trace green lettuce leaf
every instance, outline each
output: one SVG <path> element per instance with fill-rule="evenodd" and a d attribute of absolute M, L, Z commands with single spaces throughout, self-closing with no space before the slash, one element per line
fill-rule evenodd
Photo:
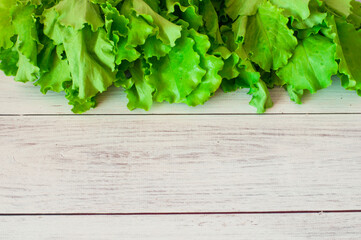
<path fill-rule="evenodd" d="M 288 16 L 292 16 L 301 20 L 304 20 L 310 16 L 310 10 L 308 5 L 309 5 L 310 0 L 270 0 L 272 4 L 273 4 L 281 8 L 285 9 L 284 13 L 288 18 Z"/>
<path fill-rule="evenodd" d="M 72 27 L 66 27 L 67 24 L 63 25 L 62 19 L 69 15 L 62 16 L 58 10 L 58 5 L 46 11 L 44 21 L 44 33 L 57 44 L 63 44 L 66 57 L 69 64 L 72 80 L 72 84 L 71 89 L 67 90 L 67 96 L 69 103 L 74 105 L 73 111 L 77 113 L 87 110 L 87 107 L 92 107 L 95 105 L 94 98 L 97 94 L 105 91 L 112 84 L 115 79 L 115 62 L 114 47 L 111 41 L 107 38 L 107 34 L 104 28 L 87 25 L 76 25 Z M 84 14 L 78 16 L 80 23 L 84 18 Z M 93 8 L 91 8 L 89 13 L 93 13 Z M 66 9 L 70 6 L 64 7 L 62 4 L 62 8 Z M 79 26 L 83 26 L 83 29 L 78 29 Z M 72 7 L 72 2 L 68 4 Z M 94 33 L 93 29 L 97 29 Z"/>
<path fill-rule="evenodd" d="M 277 74 L 279 78 L 286 82 L 290 91 L 297 93 L 298 98 L 291 99 L 301 104 L 300 97 L 303 93 L 304 90 L 308 90 L 312 93 L 314 93 L 318 90 L 328 87 L 332 84 L 331 76 L 337 73 L 337 64 L 335 60 L 336 49 L 336 45 L 327 38 L 320 35 L 315 35 L 302 40 L 297 47 L 293 56 L 287 65 L 278 70 Z"/>
<path fill-rule="evenodd" d="M 72 105 L 72 109 L 73 113 L 80 114 L 85 112 L 96 106 L 96 104 L 95 97 L 85 98 L 87 99 L 82 99 L 78 97 L 79 94 L 77 90 L 72 89 L 71 86 L 67 86 L 65 87 L 66 97 L 69 101 L 69 105 Z"/>
<path fill-rule="evenodd" d="M 301 20 L 295 19 L 292 23 L 292 27 L 299 29 L 306 30 L 306 31 L 311 29 L 312 30 L 318 26 L 322 25 L 323 22 L 327 15 L 327 11 L 326 13 L 323 8 L 323 3 L 318 0 L 311 0 L 309 4 L 310 13 L 309 17 L 300 21 Z"/>
<path fill-rule="evenodd" d="M 248 88 L 251 90 L 247 93 L 253 96 L 249 104 L 256 107 L 258 113 L 263 113 L 266 108 L 272 107 L 273 104 L 268 90 L 266 85 L 262 79 L 260 73 L 255 69 L 254 65 L 250 60 L 243 46 L 243 41 L 239 41 L 234 35 L 240 34 L 232 31 L 234 24 L 231 29 L 229 28 L 222 28 L 222 35 L 227 37 L 226 46 L 228 47 L 221 47 L 217 49 L 218 53 L 224 60 L 224 66 L 220 74 L 223 79 L 221 86 L 224 92 L 229 92 L 234 91 L 240 88 Z M 245 28 L 244 24 L 239 25 Z M 244 32 L 243 30 L 238 32 Z"/>
<path fill-rule="evenodd" d="M 239 76 L 234 79 L 234 84 L 236 89 L 241 88 L 248 88 L 251 90 L 247 93 L 252 96 L 250 103 L 250 105 L 255 107 L 258 113 L 263 113 L 268 108 L 272 107 L 273 105 L 269 92 L 265 83 L 261 78 L 260 72 L 257 72 L 254 66 L 248 57 L 243 47 L 239 47 L 236 52 L 240 58 L 240 62 L 236 65 L 239 70 Z"/>
<path fill-rule="evenodd" d="M 207 72 L 199 66 L 200 62 L 200 57 L 194 49 L 195 41 L 187 36 L 185 32 L 182 37 L 177 40 L 177 44 L 172 49 L 167 56 L 163 57 L 158 60 L 155 59 L 150 61 L 151 65 L 150 72 L 149 81 L 155 90 L 154 96 L 154 100 L 158 102 L 169 101 L 167 102 L 173 103 L 182 102 L 186 96 L 188 96 L 200 83 Z"/>
<path fill-rule="evenodd" d="M 68 39 L 64 40 L 64 47 L 71 70 L 73 82 L 73 88 L 79 89 L 79 98 L 88 98 L 94 96 L 99 92 L 104 92 L 113 82 L 115 78 L 114 67 L 114 61 L 113 46 L 106 37 L 105 29 L 100 29 L 94 33 L 89 27 L 85 27 L 82 31 L 72 32 Z"/>
<path fill-rule="evenodd" d="M 132 68 L 130 68 L 131 78 L 131 82 L 134 84 L 126 90 L 128 101 L 129 99 L 128 105 L 128 109 L 132 110 L 136 108 L 140 108 L 148 111 L 153 103 L 153 93 L 154 89 L 148 82 L 148 76 L 146 76 L 146 62 L 139 60 L 137 60 Z"/>
<path fill-rule="evenodd" d="M 47 65 L 46 67 L 47 69 L 41 75 L 38 81 L 33 84 L 41 87 L 41 93 L 46 94 L 49 90 L 57 92 L 65 91 L 65 84 L 72 81 L 70 69 L 68 61 L 66 59 L 62 59 L 62 56 L 58 53 L 62 52 L 62 46 L 55 46 L 50 43 L 43 49 L 44 53 L 40 56 L 42 65 Z M 61 50 L 56 50 L 60 48 Z"/>
<path fill-rule="evenodd" d="M 144 21 L 137 21 L 137 17 L 132 17 L 129 19 L 123 15 L 120 15 L 119 11 L 115 8 L 109 4 L 103 5 L 102 9 L 105 15 L 105 26 L 107 33 L 107 37 L 112 41 L 114 45 L 115 62 L 118 66 L 124 61 L 132 62 L 139 58 L 142 55 L 135 49 L 138 45 L 137 43 L 143 44 L 145 40 L 153 31 L 153 27 Z M 138 31 L 142 31 L 142 32 L 138 34 Z M 134 34 L 129 34 L 130 31 Z M 132 39 L 139 39 L 140 40 L 134 40 Z"/>
<path fill-rule="evenodd" d="M 200 3 L 199 8 L 199 12 L 204 22 L 204 29 L 201 33 L 206 34 L 212 39 L 213 45 L 212 43 L 211 48 L 215 48 L 223 44 L 223 40 L 222 39 L 218 22 L 218 15 L 211 1 L 209 0 L 202 0 Z"/>
<path fill-rule="evenodd" d="M 97 4 L 109 4 L 115 7 L 124 0 L 90 0 L 90 2 Z"/>
<path fill-rule="evenodd" d="M 2 0 L 4 1 L 0 1 L 0 49 L 2 48 L 6 49 L 10 48 L 15 44 L 11 41 L 11 37 L 15 36 L 15 31 L 14 27 L 12 23 L 12 13 L 13 9 L 16 5 L 16 0 Z"/>
<path fill-rule="evenodd" d="M 0 70 L 1 70 L 8 76 L 15 76 L 17 73 L 18 69 L 17 64 L 19 60 L 19 54 L 15 48 L 14 47 L 12 48 L 0 50 Z"/>
<path fill-rule="evenodd" d="M 206 71 L 206 73 L 199 84 L 186 98 L 184 102 L 191 106 L 195 106 L 200 104 L 204 104 L 216 91 L 219 87 L 222 81 L 222 77 L 219 75 L 219 71 L 223 68 L 223 61 L 219 58 L 212 55 L 206 54 L 210 47 L 210 43 L 207 36 L 198 33 L 193 29 L 189 31 L 191 37 L 195 42 L 194 48 L 200 57 L 200 67 Z"/>
<path fill-rule="evenodd" d="M 237 16 L 250 16 L 256 14 L 260 4 L 264 2 L 264 0 L 225 0 L 225 10 L 228 15 L 234 20 L 235 20 L 239 17 Z"/>
<path fill-rule="evenodd" d="M 340 77 L 341 78 L 343 87 L 349 90 L 356 90 L 361 95 L 361 73 L 360 68 L 361 60 L 360 56 L 361 48 L 361 30 L 356 30 L 352 24 L 347 23 L 344 19 L 332 16 L 327 17 L 327 21 L 329 28 L 322 30 L 324 34 L 332 39 L 337 45 L 336 58 L 339 62 L 339 67 L 338 69 Z"/>
<path fill-rule="evenodd" d="M 192 28 L 198 31 L 199 27 L 203 26 L 203 22 L 202 17 L 199 13 L 198 7 L 195 3 L 189 4 L 194 1 L 188 1 L 180 0 L 182 1 L 176 0 L 166 0 L 166 4 L 168 11 L 168 13 L 173 13 L 173 15 L 176 11 L 177 6 L 180 11 L 180 12 L 177 16 L 181 19 L 187 22 L 191 28 Z"/>
<path fill-rule="evenodd" d="M 129 20 L 129 29 L 124 37 L 119 40 L 118 48 L 117 64 L 120 64 L 120 60 L 124 59 L 131 62 L 134 61 L 140 57 L 140 53 L 135 48 L 141 45 L 144 52 L 145 58 L 157 57 L 158 58 L 162 57 L 169 53 L 171 47 L 175 45 L 175 41 L 181 36 L 181 27 L 169 21 L 157 13 L 145 2 L 141 0 L 130 0 L 125 2 L 120 12 L 126 15 Z"/>
<path fill-rule="evenodd" d="M 20 5 L 16 7 L 13 13 L 14 16 L 12 21 L 14 26 L 15 33 L 17 34 L 17 37 L 15 46 L 19 54 L 19 60 L 17 65 L 19 69 L 15 78 L 15 81 L 24 82 L 31 81 L 35 81 L 38 77 L 40 69 L 37 65 L 37 55 L 39 50 L 38 47 L 40 48 L 42 47 L 37 45 L 39 44 L 36 22 L 34 15 L 35 6 L 31 5 L 24 5 L 20 4 Z"/>
<path fill-rule="evenodd" d="M 361 2 L 355 1 L 357 0 L 352 0 L 351 3 L 351 8 L 352 6 L 351 13 L 347 20 L 354 25 L 357 29 L 361 28 Z"/>
<path fill-rule="evenodd" d="M 182 30 L 181 26 L 179 26 L 167 20 L 157 13 L 143 1 L 141 0 L 133 0 L 133 7 L 137 14 L 141 14 L 143 17 L 150 16 L 150 18 L 146 18 L 150 21 L 152 21 L 157 28 L 157 38 L 161 40 L 164 44 L 170 45 L 172 47 L 176 46 L 175 45 L 175 41 L 181 37 L 181 30 Z"/>
<path fill-rule="evenodd" d="M 276 70 L 287 64 L 288 60 L 292 55 L 294 50 L 297 45 L 297 40 L 293 35 L 293 31 L 287 27 L 288 19 L 282 15 L 282 10 L 267 2 L 260 5 L 256 15 L 249 17 L 245 39 L 244 47 L 251 60 L 259 65 L 264 71 Z"/>
<path fill-rule="evenodd" d="M 327 6 L 330 10 L 335 12 L 335 13 L 345 17 L 348 17 L 351 13 L 351 1 L 353 0 L 323 0 L 326 4 Z"/>
<path fill-rule="evenodd" d="M 165 44 L 154 36 L 148 38 L 143 46 L 143 48 L 144 58 L 147 59 L 154 57 L 155 57 L 158 59 L 165 56 L 170 52 L 172 48 L 168 45 Z"/>
<path fill-rule="evenodd" d="M 248 17 L 246 16 L 240 16 L 232 25 L 232 30 L 234 35 L 234 39 L 235 43 L 239 43 L 243 44 L 246 34 L 247 27 L 248 21 Z"/>
<path fill-rule="evenodd" d="M 102 19 L 98 5 L 92 3 L 88 0 L 62 0 L 54 7 L 59 16 L 58 20 L 60 24 L 66 27 L 72 27 L 75 31 L 83 29 L 84 25 L 86 24 L 90 25 L 93 31 L 95 31 L 104 25 L 103 19 Z"/>

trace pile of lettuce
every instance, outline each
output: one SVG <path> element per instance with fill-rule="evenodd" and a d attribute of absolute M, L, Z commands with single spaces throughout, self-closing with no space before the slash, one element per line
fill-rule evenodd
<path fill-rule="evenodd" d="M 39 87 L 44 94 L 48 91 L 65 92 L 74 113 L 81 113 L 95 107 L 97 96 L 113 85 L 124 88 L 127 96 L 129 109 L 139 108 L 149 110 L 154 102 L 185 103 L 191 106 L 203 104 L 220 88 L 227 93 L 241 88 L 248 88 L 252 99 L 250 103 L 260 113 L 273 104 L 268 89 L 280 85 L 287 90 L 292 100 L 299 104 L 305 91 L 313 93 L 331 85 L 331 75 L 338 75 L 344 88 L 348 90 L 354 90 L 361 96 L 361 3 L 354 0 L 149 0 L 0 0 L 0 68 L 7 75 L 15 76 L 15 81 L 30 82 Z"/>

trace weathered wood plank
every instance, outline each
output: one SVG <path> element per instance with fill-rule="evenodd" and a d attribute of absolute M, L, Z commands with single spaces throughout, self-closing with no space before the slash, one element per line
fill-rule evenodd
<path fill-rule="evenodd" d="M 250 96 L 245 93 L 249 90 L 245 89 L 232 93 L 225 94 L 221 91 L 217 92 L 215 96 L 203 106 L 189 107 L 183 104 L 174 104 L 170 105 L 166 103 L 160 104 L 155 104 L 149 113 L 142 110 L 129 111 L 126 107 L 128 101 L 123 91 L 118 88 L 113 87 L 98 98 L 98 107 L 86 113 L 91 114 L 148 114 L 189 113 L 193 114 L 198 113 L 255 113 L 256 111 L 253 107 L 249 106 Z M 0 71 L 0 88 L 3 92 L 0 96 L 0 114 L 71 114 L 71 109 L 62 93 L 52 93 L 50 92 L 46 95 L 41 94 L 38 87 L 35 87 L 30 84 L 15 83 L 12 78 L 6 77 Z M 314 95 L 305 95 L 304 100 L 305 104 L 299 105 L 291 102 L 287 94 L 284 90 L 279 88 L 271 90 L 272 98 L 275 104 L 273 108 L 269 109 L 266 113 L 361 113 L 361 98 L 354 92 L 344 90 L 340 85 L 339 80 L 335 79 L 334 85 L 327 89 L 320 91 Z"/>
<path fill-rule="evenodd" d="M 125 239 L 174 240 L 195 239 L 199 240 L 240 239 L 260 239 L 264 240 L 269 239 L 348 239 L 361 239 L 361 213 L 339 213 L 337 214 L 294 214 L 250 215 L 221 215 L 143 216 L 71 216 L 21 217 L 0 217 L 0 232 L 2 239 L 11 239 L 15 240 L 32 239 L 36 240 L 69 239 L 85 240 L 96 239 Z"/>
<path fill-rule="evenodd" d="M 361 140 L 360 115 L 295 115 L 197 116 L 76 116 L 0 117 L 0 213 L 47 212 L 143 212 L 254 211 L 344 209 L 361 209 L 361 190 L 360 186 L 361 164 Z"/>

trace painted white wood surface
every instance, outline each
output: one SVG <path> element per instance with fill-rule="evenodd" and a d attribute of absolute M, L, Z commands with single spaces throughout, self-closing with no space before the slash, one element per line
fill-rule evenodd
<path fill-rule="evenodd" d="M 336 214 L 279 214 L 257 215 L 204 215 L 160 216 L 70 216 L 22 217 L 0 217 L 0 237 L 4 239 L 19 240 L 27 239 L 32 240 L 75 239 L 79 240 L 122 239 L 173 240 L 217 240 L 221 239 L 238 240 L 260 239 L 265 240 L 295 239 L 302 240 L 318 239 L 331 240 L 336 239 L 359 240 L 361 233 L 361 213 L 340 213 Z"/>
<path fill-rule="evenodd" d="M 340 210 L 361 209 L 361 114 L 361 99 L 355 93 L 343 90 L 336 79 L 333 86 L 314 95 L 307 95 L 302 106 L 291 103 L 284 89 L 275 89 L 270 92 L 276 105 L 266 113 L 285 113 L 286 115 L 221 115 L 226 114 L 254 114 L 255 110 L 247 104 L 250 99 L 245 90 L 226 94 L 219 92 L 206 105 L 193 108 L 182 105 L 156 104 L 150 112 L 139 110 L 131 112 L 126 109 L 127 98 L 119 89 L 113 88 L 98 98 L 99 106 L 87 113 L 100 116 L 5 116 L 28 114 L 72 114 L 63 94 L 51 93 L 45 96 L 40 93 L 38 88 L 28 84 L 17 83 L 0 73 L 0 174 L 0 213 L 61 213 L 170 212 L 259 211 Z M 361 239 L 361 213 L 328 213 L 323 214 L 191 215 L 114 216 L 0 216 L 0 239 L 208 239 Z M 166 114 L 216 114 L 208 116 L 196 115 L 172 116 Z M 101 114 L 124 114 L 124 116 L 107 116 Z M 302 115 L 287 115 L 287 113 L 298 113 Z M 151 116 L 151 114 L 165 114 L 161 116 Z"/>
<path fill-rule="evenodd" d="M 191 107 L 181 104 L 169 104 L 167 103 L 155 104 L 149 112 L 144 111 L 140 109 L 132 111 L 129 111 L 126 106 L 128 101 L 126 96 L 120 88 L 113 87 L 98 97 L 98 107 L 87 112 L 86 114 L 168 114 L 183 113 L 187 114 L 208 113 L 250 113 L 255 114 L 256 110 L 247 103 L 251 100 L 251 96 L 247 95 L 248 90 L 244 89 L 231 93 L 224 93 L 220 90 L 204 106 Z M 66 100 L 63 93 L 58 93 L 50 92 L 46 95 L 41 94 L 39 87 L 35 87 L 31 84 L 26 84 L 14 82 L 12 77 L 7 77 L 0 71 L 0 88 L 3 92 L 0 95 L 0 114 L 72 114 L 71 109 Z M 355 92 L 347 91 L 340 86 L 340 81 L 334 77 L 334 84 L 330 87 L 320 91 L 313 95 L 309 94 L 304 97 L 304 104 L 298 105 L 292 102 L 289 98 L 286 91 L 281 88 L 271 89 L 271 95 L 275 106 L 267 110 L 267 113 L 361 113 L 361 98 Z"/>
<path fill-rule="evenodd" d="M 145 212 L 260 211 L 346 209 L 361 209 L 361 189 L 360 185 L 361 163 L 361 141 L 360 114 L 341 115 L 288 115 L 196 116 L 44 116 L 19 117 L 7 116 L 0 117 L 0 157 L 1 161 L 0 182 L 0 213 L 81 212 Z"/>

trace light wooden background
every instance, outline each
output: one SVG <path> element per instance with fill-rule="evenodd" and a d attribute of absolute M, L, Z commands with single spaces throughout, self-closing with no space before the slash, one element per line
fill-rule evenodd
<path fill-rule="evenodd" d="M 180 239 L 361 239 L 361 99 L 353 92 L 344 91 L 336 78 L 333 86 L 312 96 L 308 95 L 304 98 L 305 104 L 300 106 L 291 102 L 283 89 L 271 90 L 275 106 L 263 115 L 257 115 L 252 107 L 247 106 L 250 99 L 245 89 L 229 94 L 219 93 L 203 106 L 192 108 L 181 105 L 156 104 L 150 113 L 139 110 L 131 112 L 126 109 L 126 97 L 119 89 L 113 88 L 99 98 L 99 107 L 81 116 L 72 114 L 65 98 L 60 94 L 41 95 L 37 87 L 13 82 L 12 78 L 0 76 L 0 239 Z"/>

